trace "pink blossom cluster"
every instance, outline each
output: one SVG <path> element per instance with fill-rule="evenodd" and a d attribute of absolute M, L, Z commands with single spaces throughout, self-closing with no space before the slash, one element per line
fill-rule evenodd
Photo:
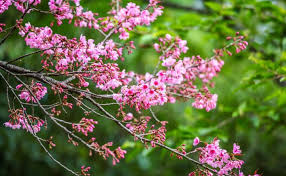
<path fill-rule="evenodd" d="M 134 134 L 136 134 L 140 136 L 149 136 L 150 140 L 150 143 L 152 147 L 156 147 L 156 143 L 160 143 L 162 144 L 165 142 L 166 138 L 166 131 L 167 133 L 166 127 L 167 121 L 162 121 L 160 122 L 161 126 L 157 129 L 155 129 L 155 125 L 151 125 L 149 129 L 148 128 L 148 122 L 150 122 L 151 118 L 150 116 L 143 116 L 138 119 L 139 118 L 134 118 L 132 113 L 128 113 L 124 118 L 122 121 L 124 122 L 127 121 L 126 127 Z M 136 141 L 138 138 L 136 135 L 134 137 Z"/>
<path fill-rule="evenodd" d="M 54 35 L 53 36 L 53 31 L 48 27 L 35 27 L 30 24 L 31 23 L 26 23 L 25 26 L 21 26 L 19 23 L 21 22 L 18 22 L 19 33 L 22 37 L 26 37 L 25 38 L 26 45 L 30 46 L 32 48 L 37 48 L 42 50 L 46 50 L 56 46 L 63 42 L 67 41 L 66 37 L 61 36 L 56 34 Z M 54 54 L 52 49 L 47 51 L 45 52 L 47 53 Z"/>
<path fill-rule="evenodd" d="M 167 130 L 166 129 L 166 124 L 169 122 L 165 121 L 162 121 L 160 122 L 162 126 L 157 129 L 154 129 L 154 125 L 151 126 L 151 130 L 148 131 L 148 133 L 150 133 L 151 142 L 150 142 L 152 147 L 156 147 L 156 144 L 154 143 L 159 143 L 164 144 L 164 143 L 166 139 L 166 134 Z"/>
<path fill-rule="evenodd" d="M 49 56 L 53 56 L 56 61 L 56 71 L 64 71 L 69 69 L 70 65 L 74 65 L 80 66 L 85 64 L 92 59 L 96 61 L 100 61 L 103 59 L 107 59 L 115 61 L 119 59 L 122 55 L 123 48 L 116 45 L 113 40 L 109 40 L 104 43 L 94 44 L 94 40 L 90 39 L 87 40 L 82 34 L 78 42 L 75 38 L 70 40 L 65 37 L 58 34 L 54 34 L 50 27 L 34 27 L 29 24 L 31 23 L 26 23 L 24 26 L 19 25 L 19 34 L 25 38 L 26 44 L 32 48 L 37 48 L 43 50 L 45 50 L 44 53 Z M 55 65 L 47 61 L 43 61 L 44 66 Z"/>
<path fill-rule="evenodd" d="M 75 2 L 75 7 L 70 5 L 70 1 L 66 0 L 50 0 L 48 4 L 49 4 L 49 8 L 51 13 L 55 16 L 58 25 L 62 25 L 62 20 L 69 20 L 70 24 L 74 18 L 74 25 L 76 26 L 83 27 L 87 27 L 97 29 L 99 29 L 98 20 L 94 17 L 98 14 L 91 12 L 93 11 L 89 11 L 83 12 L 83 8 L 80 4 L 80 0 L 73 0 L 74 4 Z"/>
<path fill-rule="evenodd" d="M 232 41 L 233 41 L 232 45 L 236 48 L 236 53 L 239 53 L 247 48 L 248 44 L 248 42 L 244 40 L 244 36 L 242 34 L 241 36 L 239 32 L 237 32 L 235 37 L 229 36 L 225 39 Z M 226 52 L 231 56 L 233 54 L 229 51 Z"/>
<path fill-rule="evenodd" d="M 193 104 L 194 107 L 200 109 L 206 109 L 208 112 L 216 107 L 217 95 L 211 95 L 205 83 L 208 83 L 220 72 L 224 62 L 218 58 L 215 57 L 210 59 L 204 60 L 199 56 L 193 56 L 192 58 L 186 57 L 180 60 L 181 53 L 185 53 L 188 49 L 187 46 L 187 42 L 177 37 L 172 44 L 172 37 L 167 34 L 164 38 L 160 38 L 159 44 L 154 44 L 155 50 L 164 54 L 160 57 L 163 61 L 162 66 L 167 67 L 167 70 L 161 70 L 157 73 L 157 77 L 159 77 L 161 82 L 167 85 L 167 91 L 171 94 L 177 95 L 185 97 L 194 98 L 195 102 Z M 197 79 L 201 80 L 204 84 L 203 88 L 199 89 L 193 84 Z M 171 96 L 168 98 L 175 102 L 175 99 Z"/>
<path fill-rule="evenodd" d="M 153 76 L 147 73 L 144 80 L 139 78 L 137 79 L 138 85 L 126 86 L 121 87 L 121 91 L 120 94 L 114 94 L 113 97 L 116 101 L 121 103 L 124 105 L 129 105 L 130 107 L 134 107 L 138 111 L 143 108 L 143 109 L 147 109 L 151 107 L 151 106 L 162 105 L 168 101 L 168 98 L 166 94 L 166 85 L 158 79 L 154 78 L 151 77 Z"/>
<path fill-rule="evenodd" d="M 126 150 L 123 150 L 119 147 L 115 149 L 114 152 L 116 157 L 113 157 L 113 165 L 116 165 L 114 164 L 119 163 L 119 159 L 121 159 L 125 158 L 125 154 L 127 153 Z"/>
<path fill-rule="evenodd" d="M 41 129 L 45 122 L 41 119 L 40 118 L 29 115 L 25 115 L 23 109 L 17 109 L 15 110 L 11 110 L 10 115 L 9 114 L 10 119 L 9 121 L 4 123 L 5 126 L 14 129 L 20 129 L 22 126 L 22 129 L 25 129 L 31 133 L 38 133 Z"/>
<path fill-rule="evenodd" d="M 128 113 L 124 116 L 123 121 L 123 122 L 132 120 L 134 117 L 132 113 Z"/>
<path fill-rule="evenodd" d="M 112 157 L 112 161 L 113 165 L 116 165 L 120 160 L 121 159 L 125 158 L 125 154 L 128 153 L 124 150 L 123 150 L 119 147 L 112 151 L 110 148 L 114 144 L 111 142 L 109 142 L 101 146 L 96 142 L 95 143 L 95 138 L 91 138 L 90 142 L 91 144 L 89 145 L 100 151 L 99 153 L 105 160 L 111 156 Z"/>
<path fill-rule="evenodd" d="M 192 104 L 192 106 L 198 109 L 206 109 L 206 111 L 209 111 L 215 108 L 216 108 L 216 104 L 218 96 L 216 95 L 218 94 L 210 94 L 206 86 L 205 88 L 204 86 L 203 91 L 204 93 L 199 92 L 195 94 L 194 99 L 195 100 Z"/>
<path fill-rule="evenodd" d="M 131 80 L 125 72 L 125 70 L 121 71 L 116 63 L 108 63 L 104 64 L 102 60 L 108 60 L 115 61 L 122 57 L 123 48 L 118 48 L 116 44 L 112 40 L 108 40 L 104 43 L 94 44 L 94 40 L 90 39 L 87 40 L 82 34 L 78 42 L 76 39 L 68 39 L 65 37 L 58 34 L 53 34 L 51 28 L 47 27 L 33 27 L 28 23 L 24 26 L 19 26 L 21 36 L 25 37 L 26 44 L 32 48 L 38 48 L 44 51 L 45 55 L 50 56 L 43 60 L 42 59 L 43 67 L 47 69 L 51 69 L 51 66 L 55 65 L 55 72 L 65 72 L 77 70 L 80 66 L 84 66 L 82 70 L 87 73 L 78 75 L 81 87 L 86 87 L 90 85 L 84 78 L 89 78 L 98 85 L 96 86 L 103 90 L 114 89 L 122 85 L 128 84 Z M 88 61 L 95 61 L 89 65 L 88 65 Z"/>
<path fill-rule="evenodd" d="M 131 78 L 128 78 L 127 75 L 124 70 L 122 71 L 121 72 L 117 64 L 113 63 L 111 63 L 103 64 L 99 62 L 100 63 L 94 63 L 89 66 L 90 70 L 92 70 L 92 74 L 90 76 L 91 80 L 96 83 L 96 87 L 100 88 L 102 90 L 114 89 L 122 85 L 124 85 L 128 84 L 131 80 Z"/>
<path fill-rule="evenodd" d="M 90 174 L 88 173 L 91 168 L 92 167 L 89 167 L 81 166 L 81 175 L 84 176 L 90 176 Z"/>
<path fill-rule="evenodd" d="M 235 158 L 234 156 L 236 155 L 240 155 L 241 153 L 240 147 L 238 145 L 234 144 L 234 148 L 233 149 L 234 153 L 229 154 L 225 149 L 221 149 L 219 145 L 219 140 L 215 138 L 212 143 L 208 144 L 204 147 L 197 148 L 196 150 L 200 152 L 200 154 L 199 159 L 201 163 L 210 165 L 214 168 L 218 168 L 219 169 L 217 173 L 219 176 L 228 175 L 230 174 L 228 173 L 234 172 L 234 169 L 238 169 L 240 174 L 239 173 L 240 176 L 243 174 L 240 170 L 242 165 L 243 165 L 244 161 Z"/>
<path fill-rule="evenodd" d="M 213 86 L 210 82 L 221 70 L 224 63 L 222 60 L 216 57 L 204 60 L 199 56 L 188 57 L 180 58 L 182 53 L 186 53 L 188 49 L 187 42 L 177 37 L 173 39 L 168 33 L 164 38 L 159 38 L 159 44 L 154 44 L 155 50 L 164 54 L 160 58 L 162 61 L 162 65 L 164 69 L 160 70 L 154 76 L 146 72 L 145 76 L 139 75 L 135 75 L 134 78 L 138 84 L 122 86 L 120 91 L 118 94 L 114 94 L 113 98 L 118 102 L 122 103 L 122 106 L 127 105 L 135 107 L 138 112 L 141 109 L 147 109 L 153 106 L 162 105 L 168 102 L 174 103 L 176 100 L 175 96 L 180 96 L 194 99 L 193 107 L 200 109 L 206 109 L 208 112 L 216 107 L 217 98 L 217 94 L 211 94 L 207 86 L 208 84 Z M 200 79 L 203 85 L 201 89 L 193 84 Z"/>
<path fill-rule="evenodd" d="M 103 145 L 101 148 L 104 152 L 103 154 L 103 158 L 106 159 L 110 156 L 112 157 L 112 161 L 113 165 L 117 165 L 115 164 L 119 163 L 120 159 L 125 158 L 125 154 L 128 153 L 124 150 L 123 150 L 119 147 L 113 151 L 112 151 L 108 148 L 111 147 L 113 145 L 112 142 L 110 142 L 108 143 Z"/>
<path fill-rule="evenodd" d="M 163 7 L 157 5 L 159 1 L 157 0 L 150 0 L 148 5 L 146 9 L 142 10 L 141 10 L 139 6 L 134 3 L 129 2 L 125 8 L 121 8 L 118 12 L 114 12 L 115 14 L 114 18 L 118 24 L 118 30 L 115 31 L 120 33 L 119 38 L 123 40 L 125 40 L 129 38 L 129 31 L 132 31 L 136 26 L 141 25 L 150 25 L 151 22 L 155 21 L 155 20 L 158 16 L 162 15 L 163 11 L 162 12 Z M 104 28 L 104 32 L 114 27 L 113 23 L 110 24 L 109 20 L 107 20 L 102 22 L 102 25 L 106 25 L 107 26 Z"/>
<path fill-rule="evenodd" d="M 78 132 L 80 132 L 84 134 L 85 136 L 89 136 L 88 135 L 89 132 L 93 132 L 93 130 L 95 127 L 94 125 L 98 124 L 98 122 L 92 119 L 82 118 L 80 122 L 77 124 L 72 124 L 72 128 Z"/>
<path fill-rule="evenodd" d="M 23 14 L 26 10 L 26 9 L 25 7 L 27 2 L 30 6 L 31 5 L 35 6 L 41 3 L 41 0 L 14 0 L 14 4 L 17 10 L 21 11 Z"/>
<path fill-rule="evenodd" d="M 26 8 L 25 7 L 27 2 L 30 6 L 31 5 L 35 6 L 41 3 L 41 0 L 0 0 L 0 14 L 1 14 L 7 10 L 8 10 L 9 6 L 11 6 L 13 3 L 14 5 L 15 6 L 17 10 L 21 11 L 23 14 L 26 10 Z"/>
<path fill-rule="evenodd" d="M 0 14 L 1 14 L 7 10 L 8 10 L 9 6 L 12 5 L 13 0 L 0 0 Z"/>
<path fill-rule="evenodd" d="M 22 88 L 23 85 L 21 84 L 17 85 L 16 88 L 18 90 L 22 89 L 21 90 L 21 93 L 19 95 L 20 99 L 22 99 L 26 101 L 26 102 L 30 102 L 31 100 L 35 103 L 37 103 L 37 100 L 41 100 L 47 93 L 47 88 L 45 87 L 40 83 L 32 81 L 28 91 L 26 88 Z M 32 95 L 31 93 L 32 91 Z"/>
<path fill-rule="evenodd" d="M 159 43 L 156 43 L 153 45 L 156 51 L 158 52 L 162 52 L 164 54 L 159 58 L 164 61 L 162 65 L 166 67 L 172 66 L 174 63 L 175 62 L 174 59 L 179 59 L 181 54 L 181 53 L 185 53 L 188 51 L 187 42 L 186 40 L 183 40 L 178 37 L 173 38 L 170 34 L 166 34 L 164 38 L 159 38 Z M 166 59 L 168 60 L 165 60 Z"/>
<path fill-rule="evenodd" d="M 148 122 L 152 119 L 151 118 L 150 116 L 144 116 L 139 119 L 135 118 L 134 120 L 133 118 L 133 122 L 130 122 L 126 124 L 126 126 L 132 133 L 137 134 L 142 134 L 146 133 L 146 130 L 148 126 Z"/>
<path fill-rule="evenodd" d="M 69 1 L 61 0 L 50 0 L 48 4 L 49 6 L 50 11 L 52 12 L 57 20 L 57 22 L 59 25 L 62 24 L 62 20 L 66 19 L 71 20 L 73 19 L 73 11 L 69 3 Z"/>

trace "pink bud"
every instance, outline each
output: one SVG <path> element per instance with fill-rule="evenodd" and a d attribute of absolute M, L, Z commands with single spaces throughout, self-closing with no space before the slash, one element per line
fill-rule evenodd
<path fill-rule="evenodd" d="M 193 146 L 197 146 L 200 142 L 200 139 L 197 137 L 196 137 L 193 142 Z"/>

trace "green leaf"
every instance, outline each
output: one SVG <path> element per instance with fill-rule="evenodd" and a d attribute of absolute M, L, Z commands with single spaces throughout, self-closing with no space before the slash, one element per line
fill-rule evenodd
<path fill-rule="evenodd" d="M 214 2 L 206 2 L 205 5 L 211 9 L 217 12 L 218 12 L 222 10 L 222 5 L 218 3 Z"/>

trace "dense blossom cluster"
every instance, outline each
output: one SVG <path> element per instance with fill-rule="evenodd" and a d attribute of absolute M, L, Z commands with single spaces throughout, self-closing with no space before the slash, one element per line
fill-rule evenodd
<path fill-rule="evenodd" d="M 23 13 L 25 13 L 26 9 L 26 3 L 28 3 L 28 5 L 32 5 L 35 6 L 41 3 L 41 0 L 0 0 L 0 14 L 6 11 L 6 9 L 7 11 L 10 5 L 11 7 L 12 3 L 16 8 L 18 10 Z"/>
<path fill-rule="evenodd" d="M 151 106 L 162 105 L 168 101 L 168 98 L 166 94 L 166 85 L 157 79 L 152 79 L 151 75 L 147 73 L 145 77 L 145 79 L 139 80 L 138 78 L 138 85 L 127 86 L 123 86 L 121 89 L 121 94 L 114 94 L 113 97 L 117 102 L 124 103 L 121 105 L 130 105 L 131 107 L 135 107 L 138 112 L 141 108 L 147 109 L 151 107 Z"/>
<path fill-rule="evenodd" d="M 82 118 L 80 122 L 77 124 L 72 124 L 73 129 L 74 129 L 78 132 L 80 132 L 84 134 L 86 136 L 88 136 L 88 132 L 93 132 L 93 129 L 96 127 L 93 125 L 98 124 L 98 122 L 92 119 L 90 119 Z"/>
<path fill-rule="evenodd" d="M 120 34 L 119 38 L 123 40 L 129 39 L 129 35 L 128 31 L 132 31 L 136 26 L 141 25 L 150 25 L 151 22 L 155 21 L 155 19 L 163 13 L 162 9 L 164 8 L 160 6 L 157 6 L 158 2 L 157 0 L 151 0 L 147 8 L 141 11 L 139 6 L 138 6 L 134 3 L 128 3 L 126 7 L 127 8 L 122 8 L 116 13 L 115 14 L 114 18 L 118 23 L 119 28 L 115 31 L 120 33 Z M 103 30 L 107 30 L 108 28 L 112 28 L 114 27 L 111 23 L 106 25 L 107 27 Z M 151 13 L 150 8 L 154 8 L 152 12 Z"/>
<path fill-rule="evenodd" d="M 32 116 L 27 114 L 25 114 L 23 109 L 14 109 L 10 110 L 10 116 L 9 114 L 10 119 L 9 121 L 4 123 L 5 126 L 14 129 L 21 129 L 19 128 L 25 129 L 31 133 L 34 134 L 34 133 L 38 133 L 41 129 L 45 122 L 41 119 L 37 117 Z"/>
<path fill-rule="evenodd" d="M 32 99 L 32 102 L 36 103 L 38 101 L 36 100 L 41 100 L 47 93 L 47 88 L 45 87 L 40 83 L 32 81 L 30 86 L 29 89 L 23 88 L 23 85 L 21 84 L 17 85 L 16 88 L 17 90 L 21 90 L 21 93 L 19 95 L 20 99 L 22 99 L 26 101 L 26 102 L 30 102 Z"/>
<path fill-rule="evenodd" d="M 97 86 L 95 86 L 99 88 L 102 90 L 114 89 L 122 85 L 124 85 L 128 84 L 131 80 L 125 72 L 124 70 L 122 71 L 121 72 L 117 64 L 113 63 L 101 64 L 103 63 L 94 63 L 89 66 L 93 73 L 89 75 L 88 74 L 85 76 L 89 76 L 93 82 L 95 82 Z"/>
<path fill-rule="evenodd" d="M 10 0 L 0 0 L 0 5 L 1 3 L 0 10 L 0 14 L 1 14 L 7 10 L 8 10 L 9 6 L 13 4 L 11 3 L 14 1 Z"/>
<path fill-rule="evenodd" d="M 64 72 L 73 71 L 81 66 L 86 66 L 82 69 L 88 73 L 84 74 L 80 74 L 79 77 L 81 81 L 81 86 L 86 87 L 88 86 L 88 84 L 83 77 L 92 79 L 96 83 L 98 88 L 105 90 L 111 88 L 113 89 L 126 84 L 131 81 L 127 76 L 124 70 L 120 71 L 118 65 L 114 63 L 110 63 L 104 64 L 102 59 L 116 61 L 122 56 L 122 52 L 123 48 L 118 48 L 113 40 L 109 40 L 104 43 L 94 44 L 94 40 L 90 39 L 87 40 L 85 36 L 81 36 L 79 40 L 73 39 L 70 40 L 65 37 L 58 34 L 53 34 L 51 28 L 47 27 L 33 27 L 28 23 L 24 26 L 19 26 L 21 36 L 25 37 L 26 44 L 32 48 L 37 48 L 43 50 L 46 55 L 46 60 L 42 60 L 43 67 L 47 69 L 52 69 L 52 67 L 55 63 L 55 71 L 60 72 Z M 87 63 L 92 60 L 95 62 L 87 66 Z"/>
<path fill-rule="evenodd" d="M 137 85 L 127 85 L 122 87 L 120 93 L 113 96 L 116 101 L 122 103 L 123 106 L 128 105 L 136 108 L 137 112 L 141 109 L 148 109 L 152 106 L 162 105 L 168 102 L 174 103 L 176 100 L 175 96 L 190 98 L 194 98 L 193 107 L 200 109 L 206 109 L 208 112 L 216 107 L 217 95 L 215 94 L 211 94 L 207 85 L 212 85 L 211 80 L 220 72 L 224 63 L 217 54 L 214 58 L 205 60 L 198 56 L 194 56 L 191 58 L 187 57 L 181 58 L 181 53 L 186 53 L 188 49 L 187 42 L 177 37 L 173 39 L 168 33 L 164 38 L 159 38 L 159 43 L 155 43 L 154 47 L 157 52 L 162 52 L 160 59 L 162 62 L 161 66 L 165 69 L 160 70 L 154 75 L 147 73 L 144 76 L 140 75 L 134 75 Z M 203 84 L 202 88 L 198 88 L 194 83 L 199 79 Z"/>
<path fill-rule="evenodd" d="M 150 23 L 154 21 L 157 17 L 161 15 L 163 7 L 157 5 L 159 1 L 155 0 L 151 0 L 147 8 L 141 11 L 140 7 L 133 3 L 128 3 L 125 8 L 121 8 L 117 11 L 115 10 L 110 13 L 115 17 L 103 17 L 96 19 L 97 13 L 93 13 L 92 11 L 88 11 L 84 12 L 79 0 L 73 0 L 75 6 L 71 5 L 70 1 L 62 0 L 50 0 L 49 3 L 50 12 L 54 15 L 57 20 L 57 24 L 60 25 L 62 24 L 62 20 L 69 20 L 70 24 L 74 19 L 74 25 L 81 27 L 87 27 L 97 29 L 102 29 L 105 33 L 111 29 L 115 29 L 114 33 L 120 33 L 119 38 L 125 40 L 129 38 L 129 34 L 128 31 L 132 31 L 136 26 L 141 25 L 150 25 Z"/>
<path fill-rule="evenodd" d="M 186 40 L 183 40 L 178 37 L 173 37 L 169 34 L 165 34 L 167 35 L 163 38 L 159 38 L 159 43 L 156 43 L 153 45 L 156 51 L 158 52 L 162 52 L 164 54 L 159 58 L 164 61 L 162 65 L 166 67 L 172 66 L 175 62 L 174 58 L 175 59 L 179 59 L 182 53 L 186 53 L 188 51 L 187 42 Z"/>
<path fill-rule="evenodd" d="M 18 27 L 20 31 L 19 34 L 23 37 L 25 37 L 26 44 L 32 48 L 37 48 L 45 51 L 44 53 L 48 55 L 55 55 L 61 59 L 57 60 L 59 63 L 59 67 L 58 71 L 65 70 L 65 66 L 76 61 L 80 63 L 86 63 L 92 59 L 97 60 L 101 60 L 103 56 L 106 59 L 114 60 L 115 61 L 121 57 L 123 48 L 118 48 L 113 40 L 109 40 L 105 43 L 100 43 L 95 45 L 93 39 L 86 39 L 86 37 L 82 35 L 78 42 L 75 38 L 73 39 L 67 39 L 67 37 L 57 34 L 53 34 L 52 28 L 46 27 L 33 27 L 30 23 L 26 23 L 24 27 L 20 25 Z"/>
<path fill-rule="evenodd" d="M 218 168 L 219 169 L 217 173 L 219 176 L 228 175 L 232 172 L 234 172 L 234 168 L 239 170 L 239 174 L 240 176 L 243 174 L 240 170 L 241 166 L 245 163 L 243 161 L 235 158 L 234 156 L 239 154 L 240 156 L 241 152 L 238 145 L 234 144 L 233 153 L 229 154 L 225 149 L 221 149 L 219 145 L 219 140 L 215 138 L 212 143 L 208 144 L 204 147 L 200 147 L 196 149 L 196 150 L 200 152 L 199 161 L 204 164 L 206 163 L 214 168 Z"/>
<path fill-rule="evenodd" d="M 73 1 L 61 0 L 50 0 L 48 4 L 49 4 L 49 8 L 51 13 L 55 16 L 58 25 L 62 25 L 62 20 L 69 20 L 69 24 L 74 18 L 74 25 L 76 26 L 83 27 L 87 27 L 97 29 L 99 28 L 99 25 L 97 24 L 98 20 L 94 17 L 98 14 L 91 12 L 93 11 L 83 11 L 83 7 L 80 4 L 80 0 L 73 0 L 75 7 L 69 3 Z"/>

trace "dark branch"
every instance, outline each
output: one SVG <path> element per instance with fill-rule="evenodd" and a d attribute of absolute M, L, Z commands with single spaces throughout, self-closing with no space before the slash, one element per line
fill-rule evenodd
<path fill-rule="evenodd" d="M 20 75 L 25 76 L 37 79 L 37 80 L 48 84 L 52 83 L 53 85 L 57 85 L 70 91 L 78 94 L 83 93 L 87 94 L 94 98 L 100 98 L 98 99 L 104 98 L 108 99 L 109 98 L 113 98 L 108 95 L 98 95 L 91 92 L 79 89 L 71 86 L 67 84 L 61 82 L 50 77 L 46 76 L 45 77 L 43 73 L 38 73 L 34 71 L 28 70 L 21 67 L 16 66 L 4 61 L 0 61 L 0 69 L 3 68 L 10 71 L 10 72 L 22 74 Z"/>

